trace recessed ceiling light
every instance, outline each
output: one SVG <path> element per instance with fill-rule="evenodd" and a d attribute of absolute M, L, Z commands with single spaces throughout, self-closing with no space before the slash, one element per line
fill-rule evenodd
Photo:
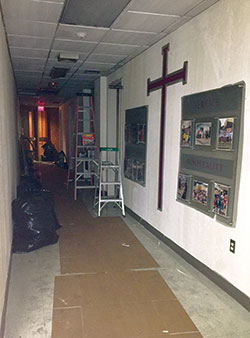
<path fill-rule="evenodd" d="M 76 35 L 78 38 L 83 39 L 85 38 L 87 34 L 84 32 L 77 32 Z"/>

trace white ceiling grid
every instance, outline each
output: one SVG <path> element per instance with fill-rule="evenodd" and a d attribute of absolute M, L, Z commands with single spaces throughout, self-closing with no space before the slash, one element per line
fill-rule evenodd
<path fill-rule="evenodd" d="M 94 79 L 101 75 L 105 75 L 118 68 L 174 30 L 180 27 L 193 17 L 220 0 L 131 0 L 109 27 L 99 27 L 97 22 L 95 27 L 60 23 L 60 19 L 67 8 L 64 4 L 73 0 L 0 0 L 5 24 L 12 62 L 17 81 L 18 89 L 22 91 L 26 90 L 31 91 L 48 89 L 51 81 L 55 81 L 59 90 L 62 86 L 61 94 L 67 93 L 68 96 L 88 85 L 92 85 Z M 63 67 L 70 68 L 65 78 L 55 80 L 50 78 L 51 67 Z M 75 53 L 79 55 L 79 59 L 76 63 L 58 62 L 57 56 L 61 53 Z M 92 70 L 99 71 L 99 74 L 86 75 L 85 70 Z M 103 0 L 91 0 L 96 2 L 96 10 L 95 17 L 98 17 L 98 2 Z M 74 5 L 78 3 L 83 7 L 83 2 L 88 0 L 74 0 Z M 81 38 L 76 33 L 85 33 L 85 37 Z M 105 0 L 106 5 L 112 0 Z M 92 14 L 85 12 L 85 17 Z"/>

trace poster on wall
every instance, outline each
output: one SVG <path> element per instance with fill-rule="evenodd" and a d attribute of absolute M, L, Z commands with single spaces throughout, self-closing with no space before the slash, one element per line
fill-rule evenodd
<path fill-rule="evenodd" d="M 221 216 L 227 217 L 228 215 L 228 205 L 229 191 L 230 187 L 218 183 L 214 183 L 213 200 L 213 212 Z"/>
<path fill-rule="evenodd" d="M 192 200 L 198 203 L 203 205 L 207 205 L 208 203 L 208 184 L 204 182 L 196 180 L 193 181 L 192 196 Z"/>
<path fill-rule="evenodd" d="M 192 137 L 193 121 L 191 120 L 184 120 L 186 121 L 182 121 L 181 126 L 181 146 L 187 147 L 191 147 L 192 145 Z"/>
<path fill-rule="evenodd" d="M 211 144 L 211 133 L 212 123 L 210 122 L 204 122 L 200 123 L 196 123 L 195 128 L 195 145 L 204 146 L 210 146 Z"/>
<path fill-rule="evenodd" d="M 218 121 L 219 125 L 218 126 L 218 131 L 217 148 L 223 150 L 232 150 L 233 142 L 234 121 L 234 118 L 232 117 L 230 118 L 219 118 Z"/>

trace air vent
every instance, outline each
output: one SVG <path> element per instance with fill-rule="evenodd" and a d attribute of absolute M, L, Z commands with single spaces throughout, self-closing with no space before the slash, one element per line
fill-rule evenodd
<path fill-rule="evenodd" d="M 69 70 L 69 68 L 53 67 L 50 73 L 50 76 L 52 79 L 61 78 L 65 77 L 66 75 Z"/>
<path fill-rule="evenodd" d="M 85 70 L 84 73 L 85 74 L 93 75 L 94 74 L 100 74 L 100 71 L 98 70 Z"/>
<path fill-rule="evenodd" d="M 60 53 L 57 58 L 58 60 L 58 62 L 65 62 L 76 63 L 79 59 L 79 55 L 75 53 Z"/>

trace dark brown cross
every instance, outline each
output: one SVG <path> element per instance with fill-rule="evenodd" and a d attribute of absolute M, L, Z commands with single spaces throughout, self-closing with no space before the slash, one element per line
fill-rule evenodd
<path fill-rule="evenodd" d="M 158 209 L 162 211 L 163 187 L 163 179 L 164 153 L 165 133 L 166 97 L 167 93 L 166 91 L 166 87 L 176 83 L 182 81 L 183 85 L 187 83 L 187 67 L 188 63 L 186 60 L 183 65 L 183 68 L 169 74 L 167 74 L 167 64 L 168 58 L 169 44 L 168 44 L 162 48 L 163 60 L 162 73 L 162 77 L 152 81 L 148 77 L 147 84 L 147 96 L 149 96 L 150 92 L 160 89 L 162 90 L 161 101 L 161 114 L 160 137 L 160 142 L 159 165 L 158 190 Z"/>

